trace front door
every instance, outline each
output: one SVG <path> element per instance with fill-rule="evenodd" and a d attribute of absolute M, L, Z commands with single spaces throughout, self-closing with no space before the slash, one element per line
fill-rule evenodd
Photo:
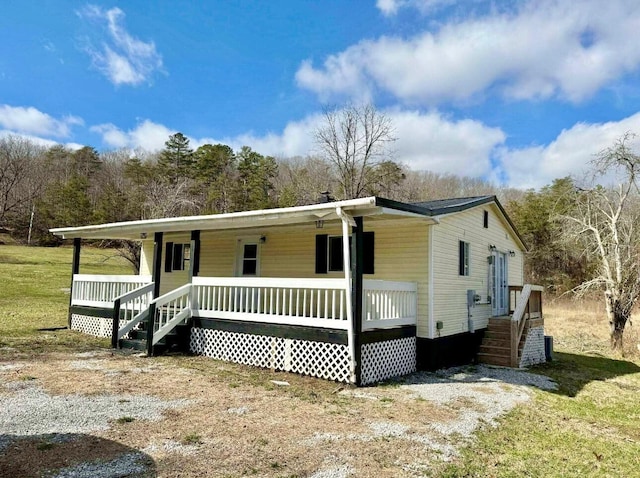
<path fill-rule="evenodd" d="M 493 316 L 500 316 L 507 315 L 508 311 L 508 303 L 509 299 L 508 292 L 508 280 L 507 257 L 506 253 L 495 251 L 492 254 L 493 258 L 491 266 L 492 293 L 493 299 Z"/>

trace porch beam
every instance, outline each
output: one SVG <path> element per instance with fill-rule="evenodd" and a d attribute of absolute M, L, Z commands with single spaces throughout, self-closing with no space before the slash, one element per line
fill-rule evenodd
<path fill-rule="evenodd" d="M 362 315 L 363 293 L 364 240 L 363 217 L 354 217 L 355 225 L 352 229 L 353 234 L 352 251 L 354 259 L 352 262 L 352 276 L 353 280 L 352 293 L 353 320 L 354 332 L 355 358 L 355 365 L 356 385 L 361 386 L 361 372 L 362 366 L 361 362 L 362 348 Z"/>
<path fill-rule="evenodd" d="M 191 252 L 191 257 L 189 271 L 189 280 L 199 275 L 200 261 L 200 252 L 201 244 L 200 240 L 201 230 L 192 230 L 191 233 L 191 244 L 190 248 Z"/>
<path fill-rule="evenodd" d="M 81 242 L 81 238 L 78 237 L 73 239 L 73 248 L 72 269 L 70 289 L 69 305 L 68 314 L 68 328 L 71 329 L 71 322 L 72 314 L 71 309 L 73 297 L 73 286 L 74 276 L 79 273 L 80 264 Z"/>
<path fill-rule="evenodd" d="M 154 232 L 154 239 L 153 261 L 152 270 L 152 280 L 154 285 L 152 295 L 152 300 L 158 298 L 160 294 L 160 283 L 162 268 L 163 232 Z M 152 302 L 150 306 L 149 311 L 147 334 L 147 355 L 149 356 L 153 355 L 153 341 L 154 325 L 156 313 L 156 308 L 155 303 Z"/>

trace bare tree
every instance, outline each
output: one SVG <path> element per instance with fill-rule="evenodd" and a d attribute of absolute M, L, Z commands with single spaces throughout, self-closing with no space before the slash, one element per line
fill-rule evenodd
<path fill-rule="evenodd" d="M 640 222 L 640 209 L 637 179 L 640 172 L 640 157 L 631 150 L 629 143 L 634 135 L 626 134 L 612 147 L 601 152 L 592 163 L 594 175 L 593 183 L 615 175 L 618 184 L 612 187 L 594 186 L 587 189 L 579 188 L 574 193 L 572 213 L 562 216 L 566 225 L 566 231 L 569 236 L 578 240 L 584 247 L 584 252 L 594 258 L 598 266 L 597 275 L 574 289 L 579 295 L 594 289 L 603 290 L 607 316 L 610 326 L 611 348 L 622 351 L 624 329 L 636 301 L 640 295 L 640 235 L 637 227 Z"/>
<path fill-rule="evenodd" d="M 336 170 L 343 198 L 347 199 L 360 197 L 365 193 L 372 168 L 381 161 L 389 158 L 388 145 L 396 140 L 393 136 L 393 127 L 391 119 L 378 111 L 373 105 L 369 104 L 364 106 L 358 106 L 350 105 L 342 109 L 325 110 L 323 124 L 315 130 L 314 136 L 320 156 L 330 162 Z"/>
<path fill-rule="evenodd" d="M 41 175 L 45 175 L 41 164 L 39 164 L 45 149 L 24 138 L 11 136 L 0 139 L 0 226 L 15 223 L 15 216 L 20 213 L 26 216 L 25 211 L 29 211 L 34 200 L 41 191 L 43 182 Z"/>

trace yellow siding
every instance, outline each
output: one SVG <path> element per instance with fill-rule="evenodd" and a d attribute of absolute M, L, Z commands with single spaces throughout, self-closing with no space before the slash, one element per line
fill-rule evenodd
<path fill-rule="evenodd" d="M 434 321 L 443 321 L 443 329 L 436 332 L 436 336 L 444 336 L 468 331 L 466 290 L 473 289 L 481 296 L 481 302 L 486 302 L 489 291 L 489 264 L 487 258 L 490 254 L 489 244 L 495 245 L 498 251 L 505 252 L 512 250 L 516 251 L 515 257 L 510 257 L 507 253 L 509 285 L 523 285 L 523 251 L 511 235 L 496 207 L 492 205 L 485 205 L 441 218 L 441 223 L 432 229 L 434 245 L 433 270 L 434 284 L 434 302 L 433 307 Z M 459 276 L 458 256 L 460 240 L 470 243 L 470 276 Z M 472 315 L 476 329 L 486 327 L 489 318 L 492 314 L 492 305 L 476 305 L 472 310 Z M 483 210 L 489 211 L 489 228 L 483 228 Z"/>

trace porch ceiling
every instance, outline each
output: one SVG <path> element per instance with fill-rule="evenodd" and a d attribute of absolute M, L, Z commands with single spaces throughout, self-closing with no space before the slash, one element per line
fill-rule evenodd
<path fill-rule="evenodd" d="M 364 198 L 303 206 L 200 216 L 189 216 L 122 222 L 76 227 L 71 227 L 51 229 L 50 232 L 65 239 L 75 238 L 96 239 L 130 239 L 134 240 L 152 236 L 156 232 L 177 232 L 197 230 L 225 230 L 309 223 L 320 220 L 327 221 L 340 219 L 337 213 L 338 208 L 352 217 L 380 216 L 395 217 L 418 217 L 432 223 L 436 222 L 427 212 L 398 203 L 390 207 L 387 202 L 382 202 L 376 197 Z"/>

